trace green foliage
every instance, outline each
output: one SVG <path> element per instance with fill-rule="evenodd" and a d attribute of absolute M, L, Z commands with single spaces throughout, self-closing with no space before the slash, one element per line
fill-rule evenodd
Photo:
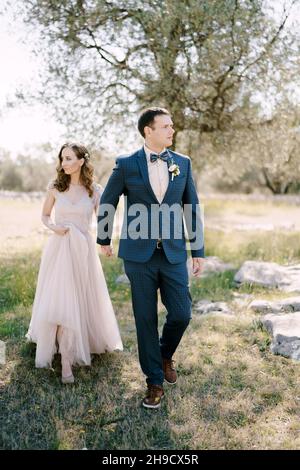
<path fill-rule="evenodd" d="M 202 298 L 209 299 L 218 299 L 218 301 L 227 301 L 232 300 L 232 290 L 234 286 L 234 271 L 228 271 L 218 274 L 214 274 L 204 278 L 195 279 L 191 286 L 192 297 L 196 299 Z"/>
<path fill-rule="evenodd" d="M 123 264 L 122 260 L 117 258 L 113 262 L 109 259 L 105 257 L 101 257 L 101 261 L 103 268 L 105 272 L 106 280 L 109 290 L 111 293 L 112 301 L 119 304 L 130 301 L 131 295 L 130 286 L 126 284 L 117 284 L 116 280 L 121 273 L 122 275 L 123 269 Z"/>

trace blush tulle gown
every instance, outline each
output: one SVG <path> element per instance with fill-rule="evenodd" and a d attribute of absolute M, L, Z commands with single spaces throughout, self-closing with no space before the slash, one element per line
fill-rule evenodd
<path fill-rule="evenodd" d="M 35 367 L 51 367 L 53 357 L 56 352 L 60 352 L 69 358 L 71 364 L 90 365 L 91 361 L 91 353 L 101 353 L 124 349 L 122 343 L 117 322 L 98 255 L 95 240 L 90 232 L 93 212 L 97 210 L 102 190 L 98 185 L 93 184 L 93 197 L 89 197 L 88 193 L 83 186 L 71 184 L 68 191 L 60 192 L 50 184 L 48 190 L 52 192 L 55 198 L 55 223 L 69 227 L 69 231 L 63 236 L 53 233 L 48 240 L 42 255 L 31 319 L 27 339 L 37 343 Z"/>

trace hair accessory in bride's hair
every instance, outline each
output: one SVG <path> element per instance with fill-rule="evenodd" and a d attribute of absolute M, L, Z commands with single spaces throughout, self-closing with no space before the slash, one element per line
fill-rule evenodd
<path fill-rule="evenodd" d="M 90 157 L 90 155 L 86 152 L 84 155 L 84 159 L 87 161 L 89 161 Z"/>

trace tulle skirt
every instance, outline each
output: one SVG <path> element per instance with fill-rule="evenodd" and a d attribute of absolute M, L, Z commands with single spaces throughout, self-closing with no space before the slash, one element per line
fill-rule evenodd
<path fill-rule="evenodd" d="M 59 343 L 59 352 L 65 352 L 69 357 L 72 364 L 91 365 L 91 353 L 101 353 L 124 349 L 123 348 L 118 326 L 94 240 L 88 232 L 84 233 L 71 224 L 69 232 L 63 236 L 53 234 L 48 241 L 42 256 L 32 314 L 27 338 L 37 344 L 36 355 L 36 367 L 51 367 L 53 356 L 58 350 Z M 58 326 L 61 334 L 61 342 L 57 341 Z"/>

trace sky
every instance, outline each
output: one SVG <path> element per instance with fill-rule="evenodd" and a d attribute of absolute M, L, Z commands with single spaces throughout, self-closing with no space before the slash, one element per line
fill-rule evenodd
<path fill-rule="evenodd" d="M 26 30 L 21 20 L 13 19 L 10 12 L 0 15 L 0 61 L 1 65 L 0 84 L 0 148 L 8 150 L 13 157 L 42 143 L 51 142 L 54 147 L 59 147 L 65 139 L 63 135 L 65 130 L 50 114 L 45 106 L 38 105 L 30 106 L 19 105 L 14 108 L 4 108 L 6 101 L 14 97 L 16 90 L 21 86 L 30 89 L 34 86 L 36 76 L 41 64 L 31 51 L 31 45 L 26 36 Z M 300 1 L 294 9 L 289 27 L 295 27 L 300 21 Z M 275 14 L 279 15 L 285 0 L 268 0 L 275 9 Z M 104 146 L 110 146 L 110 142 L 103 142 Z M 27 43 L 23 42 L 25 36 Z M 30 35 L 30 40 L 35 40 Z"/>
<path fill-rule="evenodd" d="M 19 152 L 23 152 L 35 145 L 40 143 L 61 141 L 61 136 L 64 130 L 62 126 L 51 117 L 47 111 L 46 107 L 36 105 L 31 107 L 27 106 L 19 106 L 15 108 L 3 108 L 8 100 L 13 100 L 17 89 L 21 86 L 30 89 L 34 84 L 34 80 L 39 67 L 38 59 L 31 53 L 30 44 L 26 45 L 22 42 L 23 36 L 25 32 L 21 23 L 13 22 L 10 15 L 2 15 L 0 19 L 0 63 L 2 64 L 0 78 L 0 147 L 9 150 L 14 156 Z"/>

